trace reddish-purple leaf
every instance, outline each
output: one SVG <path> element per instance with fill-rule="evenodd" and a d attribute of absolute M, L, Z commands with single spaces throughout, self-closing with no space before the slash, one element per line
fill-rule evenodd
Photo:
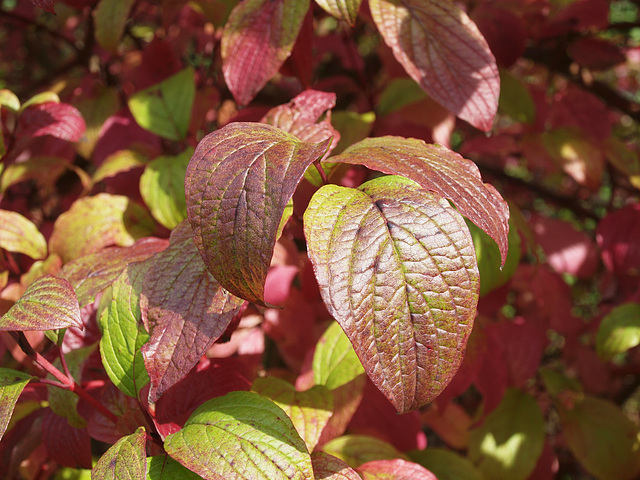
<path fill-rule="evenodd" d="M 208 271 L 193 241 L 193 233 L 186 220 L 173 230 L 168 248 L 145 261 L 152 263 L 145 276 L 141 302 L 143 320 L 151 335 L 149 342 L 142 347 L 143 356 L 151 382 L 149 397 L 151 402 L 156 402 L 166 390 L 186 376 L 206 351 L 225 330 L 244 301 L 224 290 Z"/>
<path fill-rule="evenodd" d="M 379 460 L 367 462 L 356 469 L 361 476 L 363 480 L 438 480 L 435 475 L 425 468 L 418 464 L 401 459 L 393 459 L 391 460 Z"/>
<path fill-rule="evenodd" d="M 28 106 L 20 113 L 17 135 L 34 137 L 48 135 L 64 140 L 75 142 L 80 141 L 86 130 L 86 125 L 84 120 L 79 111 L 75 107 L 64 103 L 48 102 Z"/>
<path fill-rule="evenodd" d="M 479 277 L 472 240 L 463 218 L 447 201 L 424 190 L 414 182 L 398 176 L 387 176 L 365 183 L 358 190 L 327 184 L 314 195 L 304 215 L 305 236 L 325 305 L 346 333 L 369 376 L 400 413 L 415 409 L 433 400 L 447 385 L 460 365 L 476 311 L 479 286 Z"/>
<path fill-rule="evenodd" d="M 484 131 L 490 131 L 498 107 L 499 87 L 499 76 L 496 62 L 485 40 L 475 24 L 455 3 L 435 0 L 370 0 L 369 4 L 373 18 L 387 45 L 392 48 L 395 57 L 413 79 L 434 99 L 464 120 Z"/>
<path fill-rule="evenodd" d="M 55 11 L 54 7 L 55 3 L 55 0 L 32 0 L 33 5 L 34 5 L 46 11 L 55 15 Z"/>
<path fill-rule="evenodd" d="M 270 125 L 245 123 L 233 123 L 206 136 L 199 144 L 187 170 L 185 184 L 188 217 L 194 232 L 194 240 L 209 270 L 225 289 L 237 296 L 264 305 L 264 286 L 283 213 L 306 169 L 325 154 L 331 140 L 313 144 L 302 142 L 292 135 Z"/>
<path fill-rule="evenodd" d="M 63 466 L 74 468 L 91 468 L 92 464 L 91 447 L 90 437 L 86 428 L 76 428 L 70 425 L 66 418 L 55 414 L 48 408 L 43 416 L 42 425 L 42 441 L 51 459 Z"/>
<path fill-rule="evenodd" d="M 0 320 L 0 331 L 49 330 L 74 326 L 82 328 L 82 321 L 80 315 L 80 310 L 75 292 L 67 280 L 47 274 L 32 282 L 23 295 Z"/>
<path fill-rule="evenodd" d="M 223 63 L 223 73 L 227 84 L 237 102 L 243 106 L 249 103 L 264 86 L 278 71 L 284 62 L 290 55 L 306 14 L 309 7 L 309 0 L 247 0 L 240 3 L 232 10 L 222 35 L 221 48 Z"/>
<path fill-rule="evenodd" d="M 478 168 L 473 162 L 442 146 L 427 144 L 421 140 L 396 137 L 367 138 L 352 146 L 339 155 L 331 157 L 330 161 L 362 165 L 384 173 L 404 176 L 413 180 L 425 188 L 451 200 L 456 206 L 459 212 L 483 230 L 498 244 L 503 265 L 506 259 L 508 249 L 509 213 L 508 205 L 492 185 L 483 183 Z"/>
<path fill-rule="evenodd" d="M 602 252 L 603 262 L 608 269 L 619 275 L 629 275 L 636 276 L 640 274 L 640 203 L 634 203 L 607 215 L 599 224 L 596 231 L 598 244 Z"/>
<path fill-rule="evenodd" d="M 577 63 L 592 70 L 605 70 L 625 61 L 626 57 L 620 48 L 609 40 L 596 37 L 580 37 L 569 45 L 567 52 Z"/>
<path fill-rule="evenodd" d="M 316 480 L 361 480 L 361 477 L 350 466 L 340 459 L 324 452 L 319 451 L 312 453 L 311 458 L 314 472 Z"/>

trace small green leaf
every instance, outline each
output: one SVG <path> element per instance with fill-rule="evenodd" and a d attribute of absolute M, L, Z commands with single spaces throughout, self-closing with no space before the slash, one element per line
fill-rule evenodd
<path fill-rule="evenodd" d="M 425 450 L 408 452 L 411 460 L 423 466 L 433 473 L 439 480 L 484 480 L 483 476 L 471 462 L 454 451 L 446 450 L 442 448 L 429 448 Z"/>
<path fill-rule="evenodd" d="M 322 7 L 327 12 L 335 17 L 348 23 L 352 26 L 354 26 L 357 18 L 358 13 L 362 0 L 316 0 L 316 3 Z"/>
<path fill-rule="evenodd" d="M 44 258 L 47 254 L 47 242 L 34 223 L 15 211 L 0 210 L 0 248 L 4 249 L 10 252 L 21 253 L 26 255 L 36 260 Z"/>
<path fill-rule="evenodd" d="M 291 421 L 282 409 L 269 400 L 255 393 L 238 391 L 208 401 L 196 409 L 180 431 L 166 437 L 165 448 L 171 457 L 208 480 L 232 480 L 236 479 L 257 480 L 301 480 L 314 478 L 310 456 L 305 445 Z"/>
<path fill-rule="evenodd" d="M 354 469 L 365 463 L 370 461 L 401 458 L 408 460 L 408 457 L 402 453 L 389 443 L 375 437 L 364 435 L 343 435 L 328 442 L 322 446 L 322 451 L 341 459 Z"/>
<path fill-rule="evenodd" d="M 357 356 L 350 341 L 340 326 L 337 322 L 332 322 L 318 342 L 314 353 L 312 369 L 314 374 L 314 380 L 316 384 L 326 386 L 328 389 L 333 390 L 353 380 L 357 377 L 365 372 L 364 368 Z"/>
<path fill-rule="evenodd" d="M 137 123 L 145 129 L 155 134 L 171 140 L 183 140 L 186 136 L 190 121 L 195 94 L 195 71 L 189 67 L 161 82 L 136 93 L 129 98 L 128 105 Z"/>
<path fill-rule="evenodd" d="M 372 111 L 360 114 L 355 112 L 342 110 L 342 111 L 332 111 L 331 123 L 340 134 L 340 139 L 337 145 L 333 150 L 333 154 L 337 154 L 343 152 L 347 147 L 365 139 L 372 131 L 376 118 L 376 114 Z M 322 166 L 329 166 L 326 163 Z M 321 186 L 321 184 L 316 185 Z"/>
<path fill-rule="evenodd" d="M 94 12 L 95 32 L 95 38 L 99 45 L 112 53 L 116 53 L 132 6 L 136 2 L 133 0 L 101 0 Z"/>
<path fill-rule="evenodd" d="M 603 318 L 598 331 L 596 339 L 596 343 L 597 353 L 603 361 L 609 361 L 617 354 L 624 352 L 640 344 L 640 303 L 626 303 L 615 308 Z"/>
<path fill-rule="evenodd" d="M 123 437 L 107 450 L 98 461 L 92 470 L 91 476 L 92 480 L 145 480 L 147 476 L 147 468 L 146 453 L 145 449 L 147 436 L 144 427 L 139 427 L 135 433 Z"/>
<path fill-rule="evenodd" d="M 155 219 L 168 229 L 173 229 L 181 222 L 187 218 L 187 214 L 184 183 L 186 170 L 194 150 L 189 148 L 178 155 L 174 156 L 160 156 L 147 165 L 140 179 L 140 193 Z"/>
<path fill-rule="evenodd" d="M 109 117 L 116 114 L 121 107 L 119 95 L 117 88 L 113 87 L 99 87 L 92 90 L 89 95 L 82 96 L 80 100 L 74 103 L 84 119 L 86 124 L 86 130 L 84 136 L 76 145 L 76 151 L 86 159 L 90 159 L 100 136 L 101 129 Z"/>
<path fill-rule="evenodd" d="M 7 89 L 0 89 L 0 106 L 3 106 L 14 112 L 19 111 L 20 107 L 20 101 L 18 97 L 11 91 Z"/>
<path fill-rule="evenodd" d="M 305 442 L 309 452 L 313 451 L 317 444 L 323 430 L 333 413 L 333 398 L 331 393 L 325 386 L 317 385 L 306 391 L 296 391 L 295 387 L 284 380 L 274 377 L 256 378 L 253 384 L 251 390 L 271 400 L 282 409 L 292 421 L 301 437 Z"/>
<path fill-rule="evenodd" d="M 365 463 L 355 470 L 361 475 L 363 480 L 438 480 L 432 472 L 420 465 L 403 459 L 388 459 L 384 460 L 376 460 Z"/>
<path fill-rule="evenodd" d="M 107 178 L 113 177 L 119 173 L 125 172 L 135 168 L 145 166 L 148 162 L 147 157 L 138 152 L 131 150 L 119 150 L 108 157 L 102 162 L 92 176 L 92 182 L 95 184 Z"/>
<path fill-rule="evenodd" d="M 20 106 L 20 112 L 22 112 L 28 107 L 33 105 L 37 105 L 45 103 L 60 103 L 60 99 L 56 92 L 49 91 L 44 91 L 33 96 L 28 99 L 25 103 Z"/>
<path fill-rule="evenodd" d="M 520 79 L 505 70 L 500 70 L 500 86 L 499 109 L 511 117 L 514 121 L 522 123 L 530 124 L 534 122 L 536 115 L 536 110 L 534 102 L 529 89 L 524 85 Z"/>
<path fill-rule="evenodd" d="M 147 457 L 147 480 L 198 480 L 203 478 L 189 470 L 167 455 Z"/>
<path fill-rule="evenodd" d="M 403 77 L 394 79 L 389 83 L 382 93 L 377 105 L 377 111 L 380 116 L 385 116 L 405 106 L 423 99 L 427 96 L 419 84 L 414 81 L 411 78 Z"/>
<path fill-rule="evenodd" d="M 18 398 L 32 377 L 25 373 L 6 368 L 0 368 L 0 441 L 6 430 L 13 413 Z"/>
<path fill-rule="evenodd" d="M 34 281 L 26 290 L 22 296 L 0 320 L 0 331 L 49 330 L 74 326 L 83 329 L 82 321 L 76 295 L 71 285 L 66 280 L 47 274 Z"/>
<path fill-rule="evenodd" d="M 509 389 L 505 394 L 499 406 L 487 416 L 481 426 L 470 432 L 469 458 L 475 463 L 486 478 L 494 480 L 525 480 L 533 470 L 542 452 L 544 441 L 544 419 L 537 403 L 531 396 L 517 389 Z"/>

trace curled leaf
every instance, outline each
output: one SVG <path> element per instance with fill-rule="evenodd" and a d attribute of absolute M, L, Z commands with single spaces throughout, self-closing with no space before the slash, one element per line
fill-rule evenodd
<path fill-rule="evenodd" d="M 43 259 L 47 254 L 47 246 L 45 238 L 39 231 L 35 224 L 20 214 L 16 212 L 4 210 L 0 210 L 0 248 L 4 249 L 10 252 L 22 253 L 34 259 Z"/>

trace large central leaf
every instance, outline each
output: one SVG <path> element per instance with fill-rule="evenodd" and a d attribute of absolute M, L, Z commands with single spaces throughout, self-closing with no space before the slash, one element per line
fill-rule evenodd
<path fill-rule="evenodd" d="M 358 189 L 327 185 L 315 193 L 303 218 L 309 252 L 325 304 L 347 334 L 370 378 L 401 413 L 423 406 L 440 393 L 454 375 L 462 359 L 466 342 L 472 328 L 478 296 L 479 278 L 472 240 L 463 219 L 447 201 L 422 189 L 415 183 L 402 177 L 390 176 L 367 182 Z"/>
<path fill-rule="evenodd" d="M 302 142 L 292 135 L 269 125 L 250 123 L 233 123 L 206 136 L 199 144 L 187 169 L 185 185 L 188 217 L 193 229 L 195 242 L 209 270 L 225 289 L 238 296 L 264 305 L 264 285 L 282 215 L 306 169 L 315 161 L 322 157 L 331 143 L 331 138 L 316 144 Z"/>

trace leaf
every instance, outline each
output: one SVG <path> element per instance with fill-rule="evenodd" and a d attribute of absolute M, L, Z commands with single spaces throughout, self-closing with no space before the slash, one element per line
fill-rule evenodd
<path fill-rule="evenodd" d="M 485 477 L 494 480 L 523 480 L 527 478 L 534 468 L 542 452 L 544 440 L 544 419 L 537 403 L 531 396 L 517 389 L 508 389 L 499 406 L 485 419 L 483 424 L 470 432 L 469 458 L 476 464 Z"/>
<path fill-rule="evenodd" d="M 308 390 L 300 392 L 296 390 L 294 386 L 284 380 L 274 377 L 256 378 L 253 384 L 251 390 L 271 400 L 282 409 L 292 421 L 301 438 L 305 441 L 308 451 L 313 451 L 317 444 L 323 430 L 333 413 L 333 396 L 327 388 L 321 385 L 317 385 Z"/>
<path fill-rule="evenodd" d="M 17 400 L 25 387 L 33 377 L 25 373 L 10 369 L 0 367 L 0 441 L 3 437 L 13 413 Z"/>
<path fill-rule="evenodd" d="M 351 344 L 341 327 L 337 322 L 332 322 L 318 342 L 314 354 L 312 367 L 315 383 L 319 385 L 323 385 L 332 390 L 348 383 L 360 375 L 364 373 L 364 369 Z"/>
<path fill-rule="evenodd" d="M 248 0 L 238 4 L 232 11 L 223 31 L 221 41 L 222 69 L 225 80 L 236 101 L 242 106 L 247 105 L 255 96 L 278 71 L 284 62 L 290 55 L 306 14 L 309 9 L 309 0 Z"/>
<path fill-rule="evenodd" d="M 192 231 L 186 221 L 172 231 L 169 248 L 146 260 L 150 265 L 144 279 L 141 302 L 143 320 L 151 334 L 149 342 L 142 347 L 144 361 L 152 383 L 149 395 L 150 402 L 156 402 L 163 392 L 180 380 L 194 367 L 205 352 L 222 334 L 238 311 L 243 301 L 225 291 L 208 271 L 193 242 Z"/>
<path fill-rule="evenodd" d="M 433 473 L 439 480 L 484 480 L 484 478 L 474 465 L 468 460 L 457 453 L 443 448 L 429 448 L 425 450 L 408 452 L 411 460 L 423 466 Z"/>
<path fill-rule="evenodd" d="M 417 83 L 411 79 L 406 77 L 402 77 L 391 80 L 387 86 L 381 94 L 376 107 L 377 112 L 381 116 L 386 116 L 408 105 L 419 101 L 427 97 L 425 93 Z"/>
<path fill-rule="evenodd" d="M 101 133 L 102 127 L 109 118 L 117 114 L 121 108 L 121 104 L 118 90 L 114 87 L 99 86 L 91 89 L 77 101 L 73 102 L 80 112 L 84 119 L 86 124 L 86 129 L 84 137 L 76 146 L 76 151 L 83 157 L 87 159 L 92 159 L 92 155 Z"/>
<path fill-rule="evenodd" d="M 316 3 L 320 6 L 327 12 L 335 17 L 348 23 L 352 27 L 355 25 L 358 13 L 362 0 L 316 0 Z"/>
<path fill-rule="evenodd" d="M 131 150 L 119 150 L 105 159 L 96 170 L 92 176 L 92 182 L 95 184 L 107 178 L 113 177 L 119 173 L 126 172 L 138 167 L 143 167 L 148 163 L 147 158 L 141 153 Z"/>
<path fill-rule="evenodd" d="M 321 447 L 323 451 L 342 460 L 353 468 L 357 468 L 368 461 L 402 458 L 408 458 L 392 445 L 375 437 L 363 435 L 343 435 L 332 440 Z"/>
<path fill-rule="evenodd" d="M 175 74 L 161 82 L 136 93 L 129 98 L 128 105 L 135 120 L 143 128 L 155 134 L 171 140 L 183 140 L 186 136 L 190 121 L 195 94 L 195 71 L 190 67 Z"/>
<path fill-rule="evenodd" d="M 145 202 L 155 219 L 168 229 L 173 229 L 181 222 L 186 219 L 186 206 L 184 180 L 187 167 L 193 153 L 193 149 L 189 148 L 175 156 L 159 156 L 146 166 L 145 170 L 140 179 L 140 192 Z"/>
<path fill-rule="evenodd" d="M 363 480 L 438 480 L 435 475 L 422 466 L 418 464 L 401 459 L 394 459 L 390 460 L 383 460 L 371 461 L 360 466 L 357 470 L 361 475 Z"/>
<path fill-rule="evenodd" d="M 536 115 L 536 108 L 530 92 L 523 82 L 514 75 L 505 70 L 500 70 L 500 87 L 499 106 L 500 110 L 510 116 L 514 121 L 522 123 L 531 124 L 535 121 Z"/>
<path fill-rule="evenodd" d="M 98 44 L 111 53 L 116 53 L 127 21 L 129 17 L 129 13 L 134 3 L 134 0 L 101 0 L 94 12 L 95 32 L 95 38 Z"/>
<path fill-rule="evenodd" d="M 330 144 L 330 140 L 315 144 L 304 143 L 291 135 L 267 124 L 233 123 L 207 135 L 199 144 L 187 170 L 185 185 L 188 217 L 194 232 L 194 240 L 209 270 L 225 289 L 238 296 L 264 306 L 264 285 L 282 215 L 298 184 L 309 165 L 323 156 Z"/>
<path fill-rule="evenodd" d="M 557 404 L 562 432 L 570 450 L 588 472 L 603 480 L 630 480 L 636 478 L 640 471 L 640 435 L 637 426 L 632 423 L 615 404 L 609 401 L 585 395 L 582 399 L 578 399 L 572 407 Z"/>
<path fill-rule="evenodd" d="M 78 110 L 74 107 L 66 103 L 46 102 L 27 106 L 23 105 L 23 109 L 20 114 L 15 136 L 20 137 L 35 137 L 47 135 L 72 142 L 76 142 L 80 140 L 85 133 L 86 127 L 84 120 Z"/>
<path fill-rule="evenodd" d="M 152 457 L 147 457 L 147 480 L 173 480 L 177 479 L 184 480 L 198 480 L 203 478 L 189 470 L 166 454 Z"/>
<path fill-rule="evenodd" d="M 94 196 L 81 198 L 72 204 L 70 209 L 60 215 L 55 222 L 53 231 L 49 240 L 49 252 L 58 254 L 66 263 L 92 253 L 98 252 L 104 248 L 112 245 L 123 246 L 132 246 L 137 239 L 148 235 L 154 230 L 154 223 L 145 209 L 124 196 L 101 193 Z"/>
<path fill-rule="evenodd" d="M 0 106 L 3 106 L 10 110 L 14 112 L 18 112 L 20 108 L 20 101 L 18 97 L 11 91 L 7 89 L 0 89 Z"/>
<path fill-rule="evenodd" d="M 146 433 L 144 427 L 139 427 L 134 434 L 123 437 L 107 450 L 98 461 L 92 470 L 91 476 L 92 480 L 106 480 L 110 479 L 117 480 L 145 480 L 147 476 L 147 467 L 145 447 L 147 434 Z"/>
<path fill-rule="evenodd" d="M 56 14 L 54 9 L 55 1 L 56 0 L 32 0 L 33 5 L 34 5 L 50 13 L 55 15 Z"/>
<path fill-rule="evenodd" d="M 91 439 L 86 428 L 77 428 L 70 425 L 66 418 L 55 414 L 51 409 L 46 409 L 42 420 L 41 441 L 45 448 L 49 458 L 57 463 L 68 467 L 85 468 L 91 468 L 92 464 L 91 443 Z"/>
<path fill-rule="evenodd" d="M 459 212 L 485 231 L 498 244 L 503 265 L 506 260 L 508 248 L 508 227 L 509 210 L 508 205 L 492 185 L 483 183 L 477 166 L 471 161 L 440 145 L 429 145 L 421 140 L 390 136 L 366 139 L 352 146 L 340 155 L 329 158 L 330 162 L 339 162 L 362 165 L 384 173 L 404 176 L 415 181 L 424 188 L 451 200 L 456 206 Z"/>
<path fill-rule="evenodd" d="M 604 361 L 610 361 L 615 355 L 626 351 L 640 344 L 640 303 L 626 303 L 615 308 L 604 317 L 599 327 L 596 339 L 596 349 L 599 357 Z"/>
<path fill-rule="evenodd" d="M 347 334 L 370 378 L 401 414 L 431 402 L 444 388 L 459 368 L 476 311 L 479 282 L 472 241 L 463 219 L 446 201 L 425 191 L 412 181 L 391 175 L 362 184 L 358 190 L 331 185 L 324 186 L 314 195 L 304 216 L 305 234 L 311 259 L 325 305 Z"/>
<path fill-rule="evenodd" d="M 100 342 L 100 350 L 102 361 L 105 371 L 113 383 L 124 393 L 134 398 L 138 398 L 139 390 L 149 382 L 149 378 L 140 349 L 149 340 L 149 334 L 145 331 L 141 321 L 141 312 L 139 303 L 142 284 L 146 270 L 151 265 L 140 262 L 128 265 L 122 272 L 113 284 L 111 290 L 111 301 L 100 317 L 100 324 L 102 328 L 102 336 Z"/>
<path fill-rule="evenodd" d="M 141 239 L 129 247 L 111 247 L 104 249 L 99 252 L 81 257 L 65 265 L 59 274 L 62 278 L 67 279 L 75 289 L 81 308 L 95 300 L 96 295 L 111 285 L 125 267 L 129 264 L 141 261 L 166 248 L 168 244 L 167 240 L 150 237 Z"/>
<path fill-rule="evenodd" d="M 63 173 L 71 168 L 71 164 L 65 159 L 53 157 L 31 157 L 23 162 L 7 165 L 0 179 L 0 193 L 6 192 L 8 188 L 15 184 L 29 180 L 34 179 L 43 193 L 52 188 L 56 181 Z"/>
<path fill-rule="evenodd" d="M 455 114 L 475 127 L 485 131 L 490 131 L 497 110 L 500 82 L 496 62 L 485 40 L 472 20 L 454 3 L 435 0 L 369 0 L 372 17 L 385 42 L 392 50 L 395 57 L 412 79 L 418 83 L 431 97 Z"/>
<path fill-rule="evenodd" d="M 343 461 L 327 453 L 319 451 L 312 453 L 311 457 L 316 480 L 361 480 L 361 477 L 348 465 Z"/>
<path fill-rule="evenodd" d="M 181 431 L 166 437 L 165 448 L 171 457 L 208 480 L 223 480 L 244 479 L 258 480 L 309 479 L 314 478 L 310 456 L 303 441 L 282 409 L 269 400 L 255 393 L 247 392 L 232 392 L 222 397 L 216 398 L 206 402 L 194 412 Z"/>
<path fill-rule="evenodd" d="M 47 254 L 47 245 L 44 237 L 33 222 L 16 212 L 5 210 L 0 210 L 0 248 L 4 249 L 9 252 L 22 253 L 36 260 L 44 258 Z"/>
<path fill-rule="evenodd" d="M 75 292 L 67 280 L 47 274 L 34 281 L 26 290 L 22 296 L 0 320 L 0 331 L 49 330 L 74 326 L 82 329 L 83 325 Z"/>

